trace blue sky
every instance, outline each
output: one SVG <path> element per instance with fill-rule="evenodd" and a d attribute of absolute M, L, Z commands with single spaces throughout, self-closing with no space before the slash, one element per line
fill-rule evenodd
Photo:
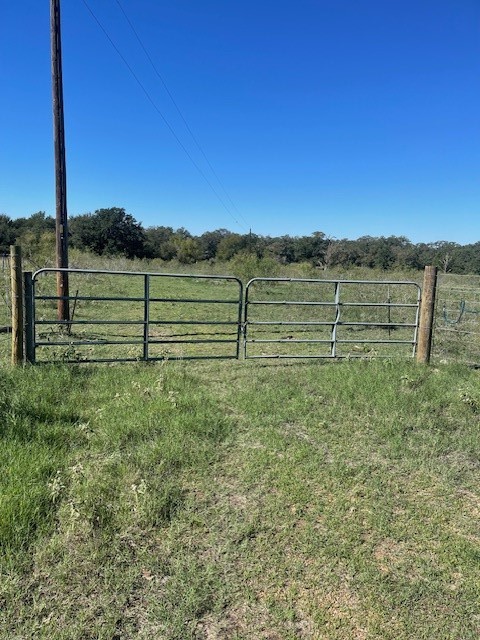
<path fill-rule="evenodd" d="M 195 234 L 222 227 L 241 232 L 251 230 L 262 235 L 303 235 L 319 230 L 334 238 L 402 234 L 414 241 L 452 240 L 463 244 L 480 240 L 480 6 L 479 0 L 214 0 L 120 0 L 122 5 L 233 203 L 227 197 L 194 142 L 130 28 L 116 0 L 86 0 L 156 105 L 155 109 L 86 8 L 84 0 L 62 0 L 62 28 L 69 215 L 84 213 L 103 207 L 121 206 L 145 225 L 183 226 Z M 0 212 L 18 218 L 42 209 L 54 216 L 54 197 L 48 0 L 25 0 L 15 3 L 2 3 L 0 26 Z M 175 139 L 156 109 L 162 113 L 223 202 L 224 206 Z"/>

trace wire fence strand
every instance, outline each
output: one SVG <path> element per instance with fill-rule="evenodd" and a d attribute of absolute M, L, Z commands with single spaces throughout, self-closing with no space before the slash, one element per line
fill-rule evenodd
<path fill-rule="evenodd" d="M 467 275 L 461 276 L 446 274 L 442 274 L 438 277 L 433 357 L 438 362 L 454 362 L 480 366 L 480 276 Z"/>

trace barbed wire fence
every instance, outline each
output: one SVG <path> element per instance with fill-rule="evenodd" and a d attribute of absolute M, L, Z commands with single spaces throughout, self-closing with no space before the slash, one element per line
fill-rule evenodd
<path fill-rule="evenodd" d="M 11 328 L 12 316 L 11 293 L 11 265 L 9 253 L 1 253 L 0 256 L 0 361 L 4 362 L 8 360 L 10 356 L 11 346 Z M 40 267 L 28 257 L 24 257 L 22 262 L 23 270 L 35 271 Z"/>
<path fill-rule="evenodd" d="M 433 356 L 433 362 L 457 362 L 480 367 L 480 276 L 466 275 L 438 274 L 434 335 Z"/>

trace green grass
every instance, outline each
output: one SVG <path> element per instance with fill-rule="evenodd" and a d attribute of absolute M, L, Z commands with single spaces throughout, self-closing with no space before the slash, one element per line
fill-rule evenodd
<path fill-rule="evenodd" d="M 1 573 L 0 580 L 0 638 L 97 639 L 141 638 L 190 639 L 295 639 L 476 639 L 480 633 L 479 462 L 480 388 L 477 372 L 459 366 L 421 367 L 395 361 L 287 364 L 250 361 L 90 367 L 55 366 L 1 371 L 0 420 L 2 438 L 0 488 Z"/>

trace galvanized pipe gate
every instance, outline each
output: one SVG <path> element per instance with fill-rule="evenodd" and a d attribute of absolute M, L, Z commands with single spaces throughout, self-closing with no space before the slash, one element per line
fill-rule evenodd
<path fill-rule="evenodd" d="M 116 362 L 227 358 L 322 358 L 414 356 L 417 342 L 421 289 L 416 283 L 407 281 L 368 281 L 277 278 L 255 278 L 249 281 L 244 291 L 242 281 L 232 276 L 222 276 L 98 270 L 68 269 L 71 292 L 75 291 L 75 277 L 80 283 L 75 294 L 68 296 L 72 313 L 68 321 L 52 318 L 59 298 L 52 286 L 59 269 L 50 268 L 24 274 L 26 360 L 31 363 L 61 360 L 65 362 Z M 116 295 L 104 295 L 106 285 L 119 291 Z M 101 358 L 96 352 L 100 349 L 105 352 Z"/>
<path fill-rule="evenodd" d="M 142 291 L 132 295 L 79 295 L 69 296 L 72 309 L 72 315 L 69 321 L 55 319 L 38 313 L 39 305 L 43 305 L 42 311 L 48 310 L 48 303 L 56 303 L 59 297 L 50 290 L 44 293 L 38 290 L 40 278 L 61 271 L 55 268 L 37 270 L 33 275 L 26 273 L 24 277 L 26 320 L 26 342 L 27 362 L 38 362 L 37 354 L 39 349 L 65 348 L 66 356 L 60 359 L 67 362 L 120 362 L 165 360 L 167 356 L 152 353 L 152 347 L 160 345 L 230 344 L 234 346 L 232 352 L 188 355 L 169 354 L 167 359 L 182 359 L 239 358 L 242 326 L 243 285 L 240 280 L 232 276 L 220 276 L 98 270 L 68 269 L 70 281 L 74 282 L 74 275 L 87 277 L 108 276 L 140 280 Z M 210 298 L 173 296 L 161 296 L 152 291 L 152 282 L 162 280 L 169 280 L 201 282 L 231 284 L 236 295 L 230 298 Z M 184 318 L 181 312 L 170 318 L 152 315 L 152 308 L 156 305 L 170 306 L 181 305 L 194 306 L 196 310 L 212 307 L 217 311 L 216 305 L 228 306 L 234 310 L 227 319 L 197 318 Z M 152 328 L 161 326 L 172 327 L 177 326 L 218 327 L 229 330 L 227 337 L 210 337 L 214 334 L 196 334 L 203 337 L 172 336 L 169 332 L 159 337 L 152 336 Z M 74 351 L 84 347 L 124 346 L 141 348 L 133 357 L 123 355 L 98 358 L 89 356 L 71 357 Z M 93 306 L 99 303 L 113 303 L 112 317 L 92 316 Z M 128 335 L 122 335 L 120 340 L 113 338 L 104 330 L 108 327 L 128 327 Z M 94 337 L 90 334 L 83 336 L 75 334 L 74 330 L 84 329 L 86 327 L 104 328 L 103 335 Z M 87 307 L 87 313 L 80 319 L 72 316 L 80 303 Z M 126 316 L 114 317 L 121 303 L 128 303 L 130 308 L 125 311 Z M 41 333 L 45 327 L 55 327 L 58 331 L 56 335 Z"/>
<path fill-rule="evenodd" d="M 365 357 L 365 352 L 360 353 L 341 347 L 345 345 L 407 345 L 414 357 L 417 339 L 421 290 L 417 283 L 405 281 L 342 280 L 277 278 L 254 278 L 246 285 L 244 320 L 244 358 L 320 358 Z M 287 353 L 265 353 L 251 350 L 253 346 L 273 344 L 287 346 L 298 344 L 308 348 L 301 353 L 294 353 L 291 348 Z M 272 328 L 288 327 L 290 336 L 282 337 L 274 336 Z M 353 296 L 361 294 L 362 288 L 370 288 L 371 298 L 362 301 L 356 300 Z M 266 337 L 251 332 L 255 329 L 271 328 Z M 339 333 L 342 329 L 347 337 L 362 330 L 362 338 L 344 337 Z M 255 288 L 266 293 L 263 298 L 252 297 Z M 288 297 L 271 299 L 276 290 Z M 252 309 L 264 311 L 252 319 Z M 305 295 L 305 286 L 314 289 L 311 295 Z M 403 291 L 401 296 L 391 297 L 400 287 Z M 401 336 L 393 339 L 390 334 L 395 332 Z M 273 314 L 269 311 L 273 306 L 276 310 Z M 377 313 L 386 311 L 385 317 Z M 378 318 L 368 311 L 375 311 Z M 346 291 L 350 285 L 353 291 Z M 391 352 L 384 357 L 391 357 Z M 284 312 L 291 309 L 293 313 Z"/>

